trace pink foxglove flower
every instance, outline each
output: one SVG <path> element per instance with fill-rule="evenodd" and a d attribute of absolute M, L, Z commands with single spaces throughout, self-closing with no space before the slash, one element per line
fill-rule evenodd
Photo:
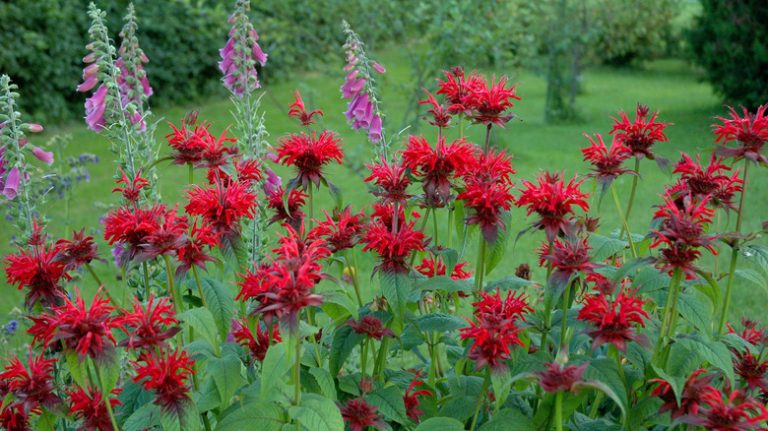
<path fill-rule="evenodd" d="M 9 172 L 5 178 L 3 184 L 3 194 L 7 199 L 12 200 L 17 196 L 20 180 L 20 170 L 16 167 L 12 167 Z"/>
<path fill-rule="evenodd" d="M 54 156 L 52 152 L 48 152 L 38 147 L 34 146 L 31 151 L 34 156 L 39 160 L 50 166 L 54 160 Z"/>
<path fill-rule="evenodd" d="M 146 130 L 146 124 L 144 119 L 146 109 L 144 105 L 147 99 L 154 93 L 150 85 L 143 65 L 148 63 L 149 59 L 140 47 L 136 32 L 138 28 L 133 5 L 129 4 L 125 19 L 126 23 L 120 33 L 122 40 L 118 53 L 119 57 L 114 65 L 120 70 L 116 78 L 121 99 L 121 106 L 125 109 L 127 117 L 132 124 L 137 126 L 138 130 L 142 132 Z"/>
<path fill-rule="evenodd" d="M 221 60 L 218 65 L 220 70 L 224 75 L 223 80 L 225 87 L 231 91 L 235 96 L 240 97 L 260 87 L 260 83 L 258 79 L 257 63 L 263 67 L 267 61 L 267 55 L 258 44 L 259 37 L 252 24 L 247 14 L 250 8 L 250 0 L 237 0 L 235 11 L 229 18 L 229 22 L 232 26 L 227 43 L 220 51 Z"/>
<path fill-rule="evenodd" d="M 100 132 L 106 125 L 105 115 L 106 109 L 106 101 L 108 90 L 107 86 L 102 84 L 90 98 L 86 99 L 85 104 L 86 121 L 88 128 L 96 132 Z"/>

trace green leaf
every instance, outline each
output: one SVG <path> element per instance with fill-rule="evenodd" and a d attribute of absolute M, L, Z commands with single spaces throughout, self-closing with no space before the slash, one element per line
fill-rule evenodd
<path fill-rule="evenodd" d="M 273 403 L 267 403 L 260 401 L 255 401 L 242 405 L 233 405 L 223 413 L 216 426 L 214 431 L 237 431 L 248 430 L 271 431 L 280 431 L 284 423 L 282 411 L 278 406 Z"/>
<path fill-rule="evenodd" d="M 753 284 L 758 287 L 762 288 L 764 291 L 768 292 L 768 283 L 763 275 L 756 271 L 752 269 L 747 269 L 741 268 L 734 271 L 736 276 Z"/>
<path fill-rule="evenodd" d="M 385 388 L 377 390 L 369 394 L 365 397 L 368 402 L 373 405 L 378 407 L 380 413 L 387 419 L 396 421 L 401 424 L 407 423 L 406 411 L 403 399 L 403 395 L 399 388 L 394 386 L 390 386 Z"/>
<path fill-rule="evenodd" d="M 419 316 L 416 321 L 417 324 L 422 331 L 431 332 L 443 332 L 454 331 L 464 327 L 468 326 L 466 320 L 454 315 L 439 313 L 433 313 Z"/>
<path fill-rule="evenodd" d="M 727 346 L 720 341 L 706 341 L 690 338 L 683 338 L 676 341 L 680 344 L 701 355 L 701 357 L 717 368 L 724 372 L 733 385 L 735 378 L 732 362 L 732 356 Z"/>
<path fill-rule="evenodd" d="M 618 405 L 622 412 L 622 414 L 626 416 L 628 408 L 628 399 L 626 387 L 620 376 L 616 362 L 608 358 L 605 357 L 592 360 L 585 373 L 585 380 L 594 381 L 598 384 L 589 385 L 602 391 L 612 399 Z"/>
<path fill-rule="evenodd" d="M 626 249 L 629 245 L 627 241 L 616 239 L 593 233 L 589 237 L 589 242 L 591 249 L 592 260 L 597 262 L 602 261 Z"/>
<path fill-rule="evenodd" d="M 464 424 L 453 418 L 447 417 L 432 417 L 422 422 L 416 427 L 414 431 L 465 431 Z"/>
<path fill-rule="evenodd" d="M 393 313 L 398 326 L 402 327 L 402 323 L 406 314 L 408 302 L 412 287 L 411 282 L 407 275 L 389 272 L 381 272 L 380 280 L 382 293 L 387 300 Z"/>
<path fill-rule="evenodd" d="M 536 283 L 532 281 L 521 278 L 514 275 L 511 275 L 498 280 L 488 282 L 484 288 L 485 291 L 494 291 L 499 290 L 503 291 L 510 290 L 519 290 L 527 287 L 536 285 Z"/>
<path fill-rule="evenodd" d="M 495 408 L 500 409 L 504 404 L 510 392 L 510 387 L 512 383 L 512 376 L 510 373 L 509 369 L 504 369 L 503 372 L 491 374 L 491 382 L 495 399 Z"/>
<path fill-rule="evenodd" d="M 683 376 L 674 376 L 669 374 L 665 371 L 656 365 L 652 365 L 653 368 L 657 375 L 668 383 L 672 389 L 678 405 L 680 404 L 682 392 L 684 386 L 687 379 L 687 377 Z"/>
<path fill-rule="evenodd" d="M 205 303 L 214 318 L 218 328 L 221 339 L 226 339 L 229 330 L 231 325 L 231 321 L 234 311 L 234 298 L 232 294 L 221 281 L 206 277 L 201 280 L 201 285 L 205 299 Z"/>
<path fill-rule="evenodd" d="M 333 401 L 317 394 L 302 394 L 300 406 L 292 406 L 289 410 L 291 417 L 301 422 L 302 427 L 310 431 L 344 431 L 344 423 L 339 409 Z"/>
<path fill-rule="evenodd" d="M 344 311 L 340 312 L 331 310 L 328 314 L 336 321 L 340 323 L 350 317 L 356 320 L 358 319 L 358 308 L 353 299 L 347 294 L 342 292 L 333 291 L 331 292 L 323 292 L 323 305 L 320 306 L 325 311 L 327 305 L 333 305 Z"/>
<path fill-rule="evenodd" d="M 349 325 L 344 325 L 337 328 L 334 334 L 331 346 L 329 361 L 329 367 L 332 376 L 337 376 L 344 363 L 355 347 L 358 346 L 363 339 L 364 335 L 355 333 Z"/>
<path fill-rule="evenodd" d="M 196 335 L 209 342 L 214 349 L 214 351 L 218 356 L 220 349 L 220 344 L 216 323 L 212 314 L 207 308 L 194 308 L 181 313 L 178 317 L 189 327 L 194 329 Z"/>
<path fill-rule="evenodd" d="M 123 384 L 123 389 L 118 397 L 121 403 L 115 411 L 119 423 L 122 419 L 127 422 L 127 418 L 131 416 L 148 405 L 153 405 L 152 403 L 154 396 L 151 392 L 144 390 L 140 383 L 135 383 L 129 379 Z M 151 428 L 148 426 L 140 429 Z M 123 427 L 125 427 L 126 423 L 122 423 Z"/>
<path fill-rule="evenodd" d="M 447 276 L 435 276 L 437 277 L 426 278 L 416 281 L 417 292 L 426 291 L 443 291 L 448 293 L 463 292 L 471 292 L 474 286 L 470 280 L 455 280 Z M 415 300 L 419 298 L 414 298 Z"/>
<path fill-rule="evenodd" d="M 162 426 L 163 431 L 181 431 L 181 425 L 179 416 L 174 412 L 165 411 L 161 411 L 160 418 L 160 422 Z"/>
<path fill-rule="evenodd" d="M 219 397 L 219 408 L 224 411 L 229 405 L 231 400 L 235 393 L 242 385 L 246 383 L 241 374 L 242 363 L 238 357 L 233 354 L 227 354 L 220 358 L 213 358 L 208 363 L 207 370 L 209 375 L 214 381 Z"/>
<path fill-rule="evenodd" d="M 285 385 L 283 377 L 288 371 L 292 365 L 289 361 L 287 355 L 285 341 L 269 347 L 262 365 L 260 396 L 262 400 L 271 400 L 276 391 L 274 389 L 281 385 Z"/>
<path fill-rule="evenodd" d="M 64 354 L 68 370 L 74 381 L 81 387 L 85 387 L 85 367 L 87 363 L 86 361 L 81 361 L 78 359 L 78 355 L 75 351 L 71 349 L 67 349 Z"/>
<path fill-rule="evenodd" d="M 673 343 L 670 347 L 670 349 L 665 371 L 670 375 L 676 377 L 686 377 L 699 367 L 702 359 L 700 354 L 696 351 L 692 351 L 690 347 L 680 343 Z"/>
<path fill-rule="evenodd" d="M 492 419 L 481 426 L 478 431 L 538 431 L 531 419 L 518 410 L 512 409 L 504 409 L 493 415 Z"/>
<path fill-rule="evenodd" d="M 752 244 L 744 246 L 740 249 L 742 255 L 748 260 L 753 262 L 759 267 L 760 267 L 765 274 L 768 274 L 768 247 L 763 245 L 755 244 Z"/>
<path fill-rule="evenodd" d="M 320 388 L 323 395 L 328 398 L 332 400 L 336 400 L 337 396 L 334 382 L 332 377 L 329 371 L 323 368 L 314 367 L 309 370 L 310 373 L 314 378 Z"/>
<path fill-rule="evenodd" d="M 693 292 L 682 295 L 678 303 L 679 311 L 685 320 L 703 333 L 707 333 L 711 332 L 712 316 L 712 310 L 708 302 L 704 300 L 698 295 Z"/>
<path fill-rule="evenodd" d="M 494 242 L 491 246 L 490 251 L 487 256 L 485 266 L 487 274 L 491 273 L 502 260 L 506 253 L 508 240 L 508 233 L 504 230 L 499 230 L 498 234 Z M 508 212 L 503 216 L 505 226 L 509 226 L 510 217 Z"/>

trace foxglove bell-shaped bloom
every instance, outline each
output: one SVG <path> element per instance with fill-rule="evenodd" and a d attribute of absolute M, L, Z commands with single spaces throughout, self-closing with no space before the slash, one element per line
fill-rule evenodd
<path fill-rule="evenodd" d="M 263 67 L 267 61 L 267 55 L 263 51 L 258 43 L 259 37 L 248 17 L 248 12 L 250 8 L 250 0 L 237 0 L 235 11 L 229 18 L 229 22 L 232 26 L 229 32 L 229 38 L 224 47 L 219 50 L 221 60 L 218 65 L 220 70 L 224 76 L 222 80 L 225 87 L 237 97 L 243 97 L 246 93 L 250 93 L 261 86 L 258 77 L 257 64 Z"/>

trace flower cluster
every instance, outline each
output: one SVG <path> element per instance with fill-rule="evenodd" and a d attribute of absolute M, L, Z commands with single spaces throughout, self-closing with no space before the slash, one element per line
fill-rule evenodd
<path fill-rule="evenodd" d="M 698 155 L 695 161 L 687 154 L 683 153 L 681 160 L 676 164 L 673 172 L 680 174 L 680 180 L 668 190 L 668 194 L 677 200 L 678 206 L 683 206 L 682 200 L 689 196 L 696 201 L 701 201 L 709 198 L 709 204 L 716 208 L 733 209 L 735 205 L 732 201 L 735 194 L 741 191 L 743 182 L 739 177 L 739 171 L 735 172 L 730 176 L 725 173 L 732 169 L 723 163 L 723 160 L 718 158 L 713 154 L 710 158 L 708 166 L 704 168 Z"/>
<path fill-rule="evenodd" d="M 229 32 L 229 37 L 224 47 L 219 51 L 221 59 L 218 66 L 224 76 L 222 79 L 224 86 L 236 96 L 241 97 L 252 92 L 261 86 L 258 77 L 257 64 L 263 67 L 267 61 L 267 54 L 263 52 L 258 43 L 259 37 L 248 17 L 248 13 L 250 9 L 250 0 L 238 0 L 233 14 L 229 17 L 228 21 L 232 26 Z"/>
<path fill-rule="evenodd" d="M 283 165 L 292 166 L 296 169 L 296 177 L 292 182 L 307 190 L 312 183 L 317 187 L 323 182 L 327 182 L 323 174 L 323 167 L 333 161 L 341 164 L 343 153 L 339 145 L 340 139 L 329 131 L 323 131 L 319 136 L 314 131 L 310 134 L 306 133 L 292 134 L 281 140 L 280 145 L 277 149 L 278 159 Z"/>
<path fill-rule="evenodd" d="M 438 208 L 446 206 L 451 199 L 452 181 L 470 172 L 477 161 L 478 148 L 464 139 L 456 140 L 447 145 L 444 137 L 439 137 L 434 150 L 424 137 L 410 136 L 407 147 L 402 155 L 404 165 L 411 170 L 416 177 L 421 179 L 424 196 L 424 204 L 428 207 Z"/>
<path fill-rule="evenodd" d="M 444 72 L 445 81 L 438 80 L 439 89 L 436 94 L 443 94 L 451 104 L 448 108 L 450 112 L 464 114 L 475 122 L 489 127 L 495 124 L 502 128 L 515 116 L 507 111 L 514 106 L 513 100 L 522 100 L 516 93 L 514 85 L 508 86 L 507 77 L 500 77 L 497 82 L 495 76 L 488 82 L 476 72 L 466 74 L 463 68 L 458 67 Z"/>
<path fill-rule="evenodd" d="M 768 158 L 760 152 L 768 138 L 768 116 L 766 116 L 767 105 L 759 106 L 754 115 L 743 108 L 743 116 L 739 115 L 734 108 L 730 108 L 730 118 L 718 117 L 721 123 L 713 125 L 716 141 L 723 144 L 715 152 L 724 157 L 731 157 L 737 160 L 744 158 L 761 163 L 768 163 Z M 725 145 L 732 141 L 736 141 L 737 147 L 729 147 Z"/>
<path fill-rule="evenodd" d="M 611 344 L 621 351 L 625 351 L 627 341 L 634 341 L 645 343 L 644 336 L 635 332 L 635 325 L 645 327 L 645 319 L 649 318 L 648 313 L 643 309 L 644 301 L 633 292 L 621 289 L 612 300 L 603 292 L 587 295 L 583 301 L 583 306 L 578 315 L 578 320 L 585 321 L 594 327 L 587 332 L 593 339 L 593 350 L 601 345 L 607 343 Z"/>
<path fill-rule="evenodd" d="M 602 135 L 596 134 L 594 138 L 588 135 L 584 135 L 589 139 L 591 146 L 581 149 L 584 159 L 592 165 L 593 175 L 601 184 L 609 184 L 612 180 L 621 175 L 630 171 L 621 167 L 623 162 L 632 156 L 632 150 L 621 142 L 617 136 L 613 137 L 610 148 L 606 147 Z"/>
<path fill-rule="evenodd" d="M 554 241 L 558 234 L 567 230 L 574 212 L 575 207 L 581 208 L 584 212 L 588 212 L 589 205 L 586 199 L 587 195 L 580 191 L 580 186 L 583 181 L 573 178 L 566 183 L 562 175 L 556 173 L 544 172 L 538 178 L 538 185 L 526 179 L 522 181 L 523 188 L 520 195 L 515 202 L 518 207 L 527 207 L 528 216 L 536 212 L 540 219 L 532 225 L 539 229 L 543 229 L 549 242 Z"/>
<path fill-rule="evenodd" d="M 653 145 L 658 142 L 666 142 L 668 139 L 664 132 L 668 124 L 656 121 L 658 112 L 649 115 L 650 111 L 648 106 L 638 104 L 636 110 L 635 121 L 630 121 L 626 113 L 622 111 L 619 119 L 614 118 L 614 124 L 610 132 L 622 144 L 628 147 L 633 155 L 638 159 L 645 157 L 651 159 L 655 158 L 652 149 Z"/>

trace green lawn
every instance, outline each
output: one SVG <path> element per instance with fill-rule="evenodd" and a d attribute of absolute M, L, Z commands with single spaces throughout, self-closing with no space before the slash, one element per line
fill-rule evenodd
<path fill-rule="evenodd" d="M 610 117 L 622 109 L 633 111 L 636 103 L 641 102 L 661 111 L 660 119 L 676 124 L 668 129 L 669 142 L 658 146 L 656 152 L 675 160 L 679 151 L 708 153 L 713 147 L 713 136 L 709 130 L 714 116 L 725 111 L 708 85 L 700 82 L 695 72 L 680 60 L 663 60 L 635 70 L 594 69 L 585 74 L 578 105 L 583 121 L 574 124 L 546 125 L 543 121 L 545 83 L 540 77 L 528 72 L 488 71 L 508 74 L 518 85 L 518 92 L 522 99 L 514 109 L 522 121 L 515 121 L 494 136 L 494 144 L 514 154 L 513 164 L 520 178 L 533 178 L 541 169 L 564 171 L 567 176 L 587 172 L 579 150 L 586 142 L 582 132 L 600 132 L 606 134 L 611 125 Z M 267 93 L 263 101 L 271 143 L 287 132 L 297 131 L 298 127 L 286 114 L 294 88 L 300 89 L 309 107 L 323 109 L 326 114 L 320 125 L 340 133 L 346 154 L 357 160 L 367 160 L 371 150 L 363 135 L 349 130 L 342 112 L 346 109 L 338 90 L 343 78 L 340 66 L 300 76 L 290 81 L 265 88 Z M 57 129 L 51 127 L 41 139 L 46 139 L 56 133 L 69 133 L 74 138 L 67 151 L 72 154 L 90 152 L 101 156 L 101 163 L 91 168 L 91 182 L 77 186 L 71 207 L 70 227 L 77 230 L 84 226 L 97 227 L 99 219 L 116 200 L 110 194 L 115 168 L 107 141 L 77 124 Z M 409 78 L 408 61 L 400 50 L 388 49 L 378 55 L 389 70 L 380 83 L 385 111 L 390 118 L 388 135 L 397 129 L 410 95 L 406 89 Z M 646 233 L 652 213 L 651 206 L 659 202 L 659 195 L 669 179 L 652 161 L 643 161 L 637 201 L 630 222 L 633 232 Z M 189 109 L 200 109 L 200 118 L 213 123 L 215 131 L 232 124 L 230 101 L 223 98 L 198 105 L 182 106 L 156 113 L 176 123 Z M 749 210 L 745 225 L 748 230 L 757 229 L 762 221 L 768 195 L 768 181 L 762 170 L 755 168 L 749 188 Z M 329 177 L 343 189 L 345 201 L 357 208 L 369 199 L 360 176 L 346 166 L 330 168 Z M 520 263 L 536 264 L 534 251 L 543 235 L 536 233 L 522 238 L 512 250 L 512 242 L 504 261 L 488 280 L 509 272 Z M 760 316 L 767 293 L 752 284 L 740 283 L 734 299 L 734 315 Z M 181 195 L 187 179 L 186 167 L 163 165 L 161 170 L 162 192 L 167 203 L 175 202 Z M 63 203 L 54 199 L 43 208 L 51 220 L 49 232 L 54 235 L 62 235 L 67 223 Z M 601 218 L 601 232 L 608 233 L 619 226 L 612 201 L 607 197 L 598 211 Z M 5 294 L 0 313 L 21 304 L 22 293 L 4 284 Z M 97 263 L 97 271 L 114 292 L 120 289 L 111 264 Z M 515 210 L 510 228 L 512 238 L 529 223 L 523 211 Z M 7 254 L 12 230 L 4 229 L 0 234 L 0 251 Z M 617 184 L 621 195 L 628 193 L 631 177 L 623 177 Z M 469 128 L 468 136 L 476 142 L 481 142 L 481 127 Z M 164 121 L 158 127 L 158 140 L 169 131 Z M 321 193 L 321 208 L 331 202 L 326 193 Z M 370 267 L 370 259 L 361 257 L 363 272 Z M 101 255 L 109 258 L 109 249 L 102 244 Z M 86 287 L 92 284 L 87 277 L 77 283 Z M 472 245 L 466 256 L 473 263 L 474 258 Z M 585 190 L 591 190 L 593 183 L 586 181 Z M 422 127 L 419 133 L 432 131 Z"/>

